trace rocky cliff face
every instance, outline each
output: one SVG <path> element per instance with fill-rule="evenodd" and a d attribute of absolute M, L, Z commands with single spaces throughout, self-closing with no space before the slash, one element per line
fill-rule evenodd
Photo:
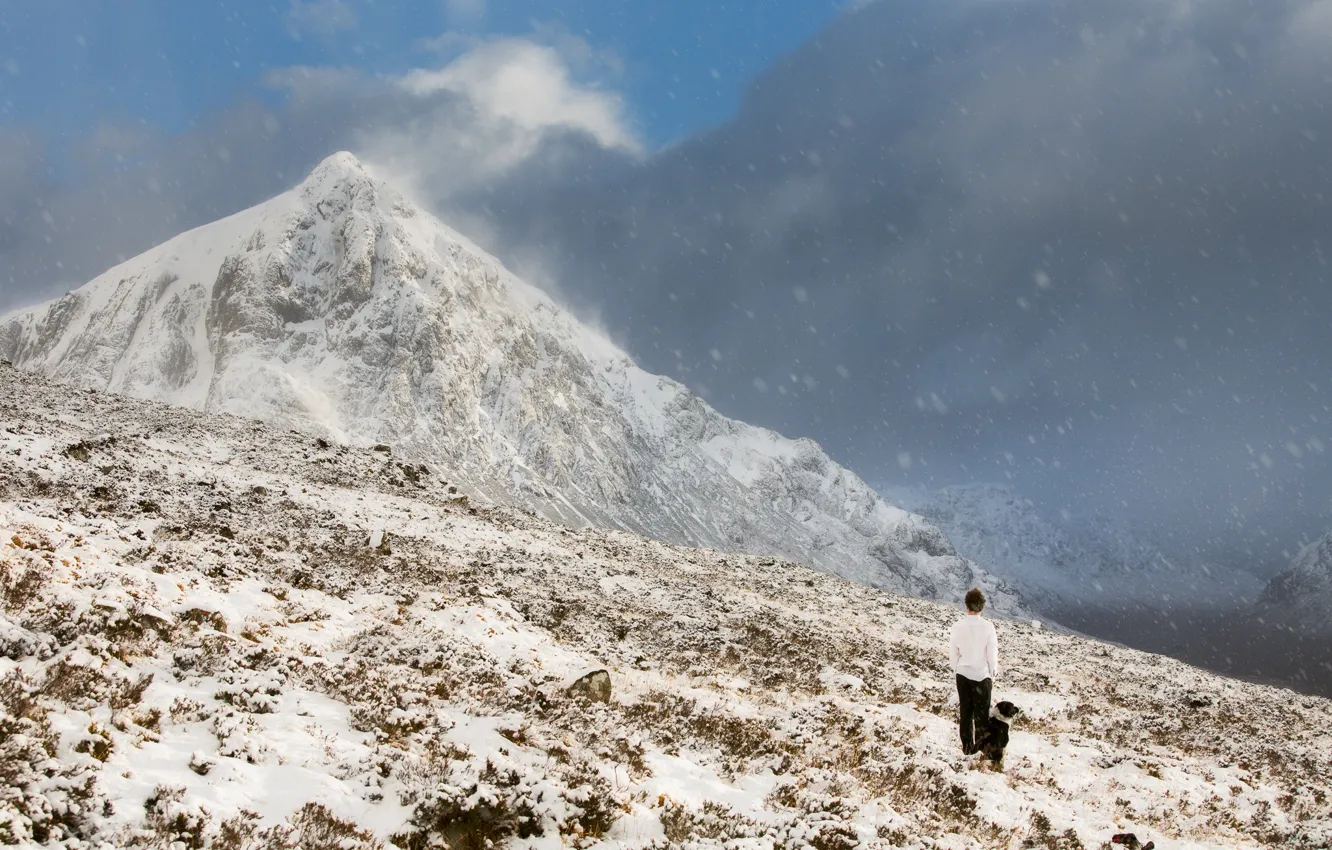
<path fill-rule="evenodd" d="M 0 357 L 65 382 L 203 410 L 255 418 L 351 443 L 388 442 L 398 453 L 437 464 L 473 493 L 524 506 L 567 524 L 620 527 L 670 542 L 786 557 L 868 584 L 939 600 L 957 601 L 972 583 L 986 587 L 1001 614 L 1023 610 L 1016 593 L 956 554 L 938 528 L 888 503 L 809 440 L 793 440 L 721 416 L 684 386 L 641 370 L 605 337 L 581 324 L 468 241 L 370 175 L 350 154 L 337 154 L 320 165 L 300 187 L 257 207 L 187 233 L 123 264 L 56 302 L 0 319 Z"/>

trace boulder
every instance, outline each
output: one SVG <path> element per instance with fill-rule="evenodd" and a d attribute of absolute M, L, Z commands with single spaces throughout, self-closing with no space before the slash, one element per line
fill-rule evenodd
<path fill-rule="evenodd" d="M 567 691 L 571 696 L 582 696 L 592 701 L 599 702 L 609 702 L 611 694 L 611 680 L 608 672 L 604 669 L 598 669 L 585 674 L 568 686 Z"/>

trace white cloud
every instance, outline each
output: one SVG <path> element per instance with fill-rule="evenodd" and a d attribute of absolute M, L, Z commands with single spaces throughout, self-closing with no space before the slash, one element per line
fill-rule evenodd
<path fill-rule="evenodd" d="M 357 18 L 355 10 L 347 0 L 290 0 L 286 21 L 288 33 L 293 37 L 298 39 L 308 34 L 327 39 L 342 31 L 350 30 L 357 26 Z"/>
<path fill-rule="evenodd" d="M 602 148 L 637 155 L 644 149 L 632 128 L 625 102 L 616 92 L 575 79 L 564 51 L 520 37 L 478 42 L 442 68 L 413 70 L 393 82 L 400 93 L 420 101 L 423 109 L 413 121 L 381 128 L 367 128 L 361 132 L 357 151 L 385 177 L 438 202 L 442 196 L 465 191 L 507 173 L 532 157 L 552 133 L 584 134 Z"/>
<path fill-rule="evenodd" d="M 616 94 L 580 85 L 571 79 L 568 67 L 560 53 L 552 47 L 517 38 L 507 38 L 482 44 L 438 71 L 416 70 L 405 76 L 401 82 L 406 89 L 420 96 L 448 90 L 466 96 L 476 105 L 482 118 L 496 124 L 507 123 L 524 131 L 536 132 L 555 127 L 585 131 L 605 147 L 638 148 L 638 143 L 628 128 L 623 100 Z"/>

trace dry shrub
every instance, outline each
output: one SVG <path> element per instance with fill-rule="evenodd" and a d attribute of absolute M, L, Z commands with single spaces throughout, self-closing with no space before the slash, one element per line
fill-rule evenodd
<path fill-rule="evenodd" d="M 575 846 L 583 846 L 603 837 L 618 818 L 621 810 L 612 797 L 610 785 L 604 777 L 589 765 L 581 764 L 563 776 L 569 790 L 563 795 L 577 810 L 560 825 L 560 834 L 572 840 Z"/>
<path fill-rule="evenodd" d="M 147 833 L 136 836 L 136 846 L 169 848 L 169 850 L 202 850 L 206 845 L 210 819 L 205 811 L 185 806 L 183 802 L 185 788 L 159 785 L 144 804 Z"/>
<path fill-rule="evenodd" d="M 89 838 L 92 825 L 89 820 L 96 810 L 94 799 L 96 773 L 87 766 L 59 762 L 57 758 L 58 735 L 43 718 L 17 717 L 0 713 L 0 844 L 9 845 L 45 844 L 52 841 Z"/>
<path fill-rule="evenodd" d="M 87 727 L 88 737 L 82 739 L 76 743 L 73 749 L 76 753 L 86 754 L 100 762 L 106 762 L 114 748 L 114 742 L 108 730 L 95 722 Z"/>
<path fill-rule="evenodd" d="M 719 748 L 729 757 L 735 759 L 751 759 L 794 752 L 795 748 L 774 738 L 766 724 L 755 719 L 739 718 L 713 708 L 700 708 L 697 702 L 662 690 L 653 690 L 626 710 L 627 717 L 642 728 L 669 732 L 678 738 L 693 739 Z"/>
<path fill-rule="evenodd" d="M 488 762 L 477 781 L 464 789 L 442 784 L 426 799 L 418 803 L 409 822 L 410 830 L 392 835 L 391 842 L 404 850 L 425 850 L 443 845 L 455 850 L 490 850 L 512 836 L 525 839 L 544 835 L 543 819 L 519 774 L 514 770 L 503 771 Z"/>
<path fill-rule="evenodd" d="M 1023 848 L 1041 848 L 1041 850 L 1086 850 L 1074 829 L 1070 828 L 1059 834 L 1054 833 L 1050 820 L 1044 813 L 1038 811 L 1032 813 L 1030 820 L 1030 832 L 1028 836 L 1023 842 Z"/>
<path fill-rule="evenodd" d="M 668 842 L 674 847 L 699 839 L 721 842 L 735 841 L 753 836 L 759 828 L 754 821 L 735 812 L 724 804 L 713 801 L 705 801 L 701 809 L 693 809 L 668 798 L 661 798 L 661 812 L 659 816 Z"/>
<path fill-rule="evenodd" d="M 25 564 L 19 564 L 16 559 L 6 558 L 0 561 L 0 597 L 3 601 L 5 611 L 20 612 L 31 602 L 36 599 L 49 574 L 49 568 Z"/>
<path fill-rule="evenodd" d="M 358 828 L 354 823 L 338 818 L 327 807 L 315 802 L 309 802 L 289 819 L 289 823 L 267 831 L 259 845 L 264 850 L 376 850 L 383 845 L 368 831 Z"/>
<path fill-rule="evenodd" d="M 197 628 L 207 626 L 218 632 L 227 633 L 227 623 L 225 617 L 219 612 L 194 607 L 179 615 L 179 620 L 183 623 L 191 625 Z"/>

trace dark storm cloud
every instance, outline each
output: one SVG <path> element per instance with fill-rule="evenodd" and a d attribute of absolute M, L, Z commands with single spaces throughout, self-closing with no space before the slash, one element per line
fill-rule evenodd
<path fill-rule="evenodd" d="M 451 91 L 424 92 L 333 70 L 289 71 L 269 81 L 276 94 L 235 106 L 185 138 L 166 139 L 109 129 L 80 150 L 81 173 L 48 172 L 50 152 L 20 130 L 0 136 L 1 309 L 49 292 L 51 281 L 81 283 L 113 260 L 290 186 L 319 158 L 343 146 L 394 164 L 417 192 L 523 272 L 598 317 L 648 368 L 684 379 L 729 414 L 816 439 L 869 480 L 938 482 L 1007 478 L 1054 509 L 1115 511 L 1154 525 L 1182 550 L 1197 546 L 1237 564 L 1260 567 L 1332 515 L 1327 397 L 1329 289 L 1327 258 L 1332 221 L 1332 2 L 1328 0 L 1136 0 L 909 2 L 880 1 L 843 18 L 757 79 L 733 122 L 644 160 L 590 131 L 547 129 L 502 169 L 474 169 L 467 140 L 494 123 L 477 120 L 476 103 Z"/>
<path fill-rule="evenodd" d="M 816 437 L 870 479 L 949 481 L 1009 477 L 1052 507 L 1121 511 L 1239 563 L 1266 531 L 1285 546 L 1331 514 L 1327 481 L 1328 240 L 1332 233 L 1332 3 L 1302 1 L 883 2 L 844 18 L 758 79 L 734 122 L 608 179 L 587 168 L 544 194 L 526 182 L 492 192 L 486 203 L 508 252 L 535 251 L 573 299 L 595 306 L 648 365 L 702 386 L 729 413 Z"/>

